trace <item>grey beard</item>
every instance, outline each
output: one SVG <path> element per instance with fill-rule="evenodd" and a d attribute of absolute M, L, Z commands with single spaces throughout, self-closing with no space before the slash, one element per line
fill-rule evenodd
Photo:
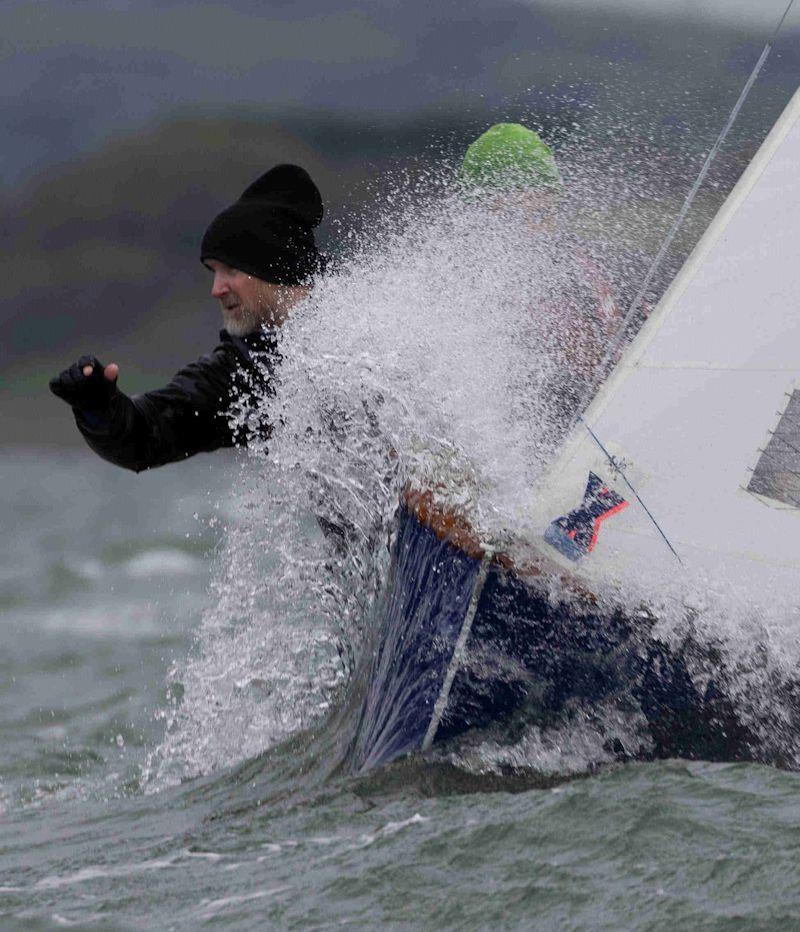
<path fill-rule="evenodd" d="M 242 337 L 252 333 L 259 329 L 261 322 L 257 316 L 248 310 L 240 316 L 235 317 L 228 314 L 223 308 L 222 312 L 224 327 L 230 335 L 237 337 Z"/>

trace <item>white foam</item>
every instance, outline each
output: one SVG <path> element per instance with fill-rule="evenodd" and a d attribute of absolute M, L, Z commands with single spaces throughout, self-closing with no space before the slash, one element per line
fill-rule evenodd
<path fill-rule="evenodd" d="M 97 865 L 87 866 L 78 871 L 61 875 L 54 875 L 43 878 L 34 885 L 34 889 L 59 889 L 96 880 L 112 878 L 126 877 L 141 873 L 160 870 L 174 866 L 177 859 L 172 857 L 125 864 L 114 867 L 108 867 Z"/>
<path fill-rule="evenodd" d="M 250 902 L 279 894 L 291 888 L 287 886 L 279 886 L 268 889 L 257 890 L 250 893 L 220 898 L 212 900 L 204 900 L 195 914 L 198 919 L 210 919 L 234 907 Z"/>
<path fill-rule="evenodd" d="M 204 569 L 204 561 L 185 552 L 174 548 L 160 548 L 146 551 L 131 558 L 124 565 L 124 569 L 129 578 L 144 579 L 154 576 L 178 576 L 196 573 Z"/>
<path fill-rule="evenodd" d="M 127 599 L 114 603 L 102 603 L 92 602 L 51 606 L 40 609 L 34 606 L 14 610 L 13 619 L 15 623 L 28 625 L 32 630 L 64 631 L 76 634 L 97 637 L 110 636 L 135 639 L 160 634 L 163 630 L 156 607 L 148 601 L 134 601 Z M 10 611 L 0 612 L 0 622 L 12 615 Z"/>

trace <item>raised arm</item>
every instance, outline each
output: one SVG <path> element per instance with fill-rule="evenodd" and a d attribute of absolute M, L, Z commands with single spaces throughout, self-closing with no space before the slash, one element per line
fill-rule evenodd
<path fill-rule="evenodd" d="M 179 371 L 164 388 L 130 398 L 116 387 L 119 371 L 115 363 L 104 367 L 94 356 L 84 356 L 50 382 L 52 392 L 71 405 L 78 428 L 89 446 L 103 458 L 114 464 L 137 472 L 187 458 L 199 452 L 208 452 L 233 445 L 235 441 L 226 415 L 231 401 L 231 382 L 237 363 L 231 352 L 221 345 L 214 352 Z"/>

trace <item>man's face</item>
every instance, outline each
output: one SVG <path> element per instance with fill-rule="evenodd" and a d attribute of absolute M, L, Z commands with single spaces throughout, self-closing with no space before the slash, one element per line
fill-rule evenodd
<path fill-rule="evenodd" d="M 259 329 L 262 325 L 275 326 L 282 324 L 291 305 L 297 299 L 293 293 L 299 289 L 267 282 L 214 259 L 208 259 L 205 264 L 214 274 L 211 293 L 220 303 L 225 328 L 232 336 L 243 336 Z"/>

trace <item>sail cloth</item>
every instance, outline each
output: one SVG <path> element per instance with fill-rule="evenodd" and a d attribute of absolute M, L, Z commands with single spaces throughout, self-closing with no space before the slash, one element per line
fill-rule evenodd
<path fill-rule="evenodd" d="M 800 134 L 800 90 L 794 96 L 678 276 L 578 423 L 534 492 L 532 537 L 535 549 L 586 579 L 607 580 L 692 569 L 751 585 L 768 584 L 788 593 L 795 592 L 800 570 Z"/>

